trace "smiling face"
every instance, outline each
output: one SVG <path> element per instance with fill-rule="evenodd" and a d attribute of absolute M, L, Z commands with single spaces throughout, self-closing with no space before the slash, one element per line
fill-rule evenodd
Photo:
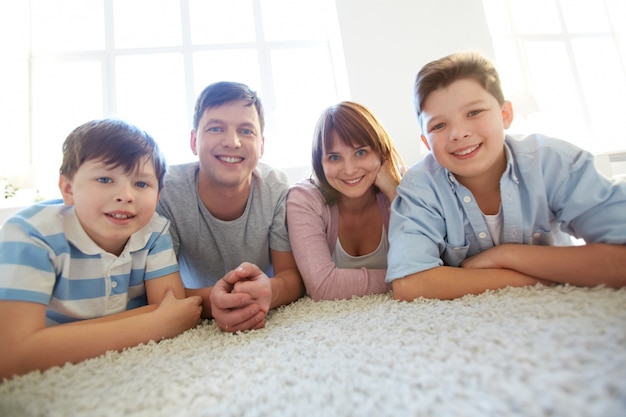
<path fill-rule="evenodd" d="M 336 190 L 341 193 L 344 198 L 357 198 L 361 197 L 371 190 L 381 166 L 381 158 L 368 146 L 361 146 L 357 145 L 355 147 L 347 145 L 338 137 L 336 133 L 332 134 L 332 142 L 333 146 L 329 149 L 325 149 L 322 165 L 325 176 L 329 184 Z"/>
<path fill-rule="evenodd" d="M 103 249 L 111 253 L 119 255 L 123 249 L 129 237 L 148 223 L 154 214 L 159 195 L 158 183 L 153 164 L 148 158 L 144 158 L 133 172 L 124 172 L 124 168 L 119 166 L 114 168 L 96 160 L 88 160 L 79 167 L 71 180 L 62 174 L 59 184 L 65 204 L 74 206 L 76 214 L 83 228 L 92 240 Z"/>
<path fill-rule="evenodd" d="M 470 78 L 453 81 L 449 86 L 438 89 L 429 94 L 424 102 L 421 117 L 422 139 L 440 165 L 452 172 L 462 184 L 476 179 L 500 177 L 505 167 L 504 140 L 504 130 L 510 126 L 513 118 L 511 103 L 506 102 L 502 105 L 477 82 Z"/>
<path fill-rule="evenodd" d="M 193 152 L 199 156 L 201 181 L 205 184 L 220 187 L 237 187 L 249 185 L 252 172 L 256 167 L 263 153 L 264 141 L 256 109 L 245 100 L 237 100 L 215 107 L 207 109 L 199 121 L 197 131 L 191 131 L 191 147 Z"/>

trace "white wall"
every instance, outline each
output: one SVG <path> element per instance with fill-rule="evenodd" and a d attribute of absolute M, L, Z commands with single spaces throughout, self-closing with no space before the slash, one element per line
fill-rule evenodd
<path fill-rule="evenodd" d="M 394 140 L 407 164 L 411 165 L 419 159 L 424 151 L 419 138 L 420 131 L 413 111 L 412 100 L 412 87 L 416 73 L 427 62 L 457 51 L 472 49 L 480 51 L 491 59 L 495 58 L 481 0 L 336 0 L 339 21 L 352 99 L 369 107 L 379 118 Z"/>

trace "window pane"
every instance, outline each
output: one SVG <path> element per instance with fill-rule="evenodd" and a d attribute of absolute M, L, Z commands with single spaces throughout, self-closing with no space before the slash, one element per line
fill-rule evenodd
<path fill-rule="evenodd" d="M 187 112 L 184 75 L 182 54 L 159 54 L 119 57 L 116 62 L 117 100 L 117 116 L 147 131 L 158 143 L 170 164 L 188 161 L 193 156 L 189 147 L 189 130 L 190 123 L 187 119 Z"/>
<path fill-rule="evenodd" d="M 606 13 L 606 9 L 600 4 L 594 5 L 590 5 L 589 0 L 560 0 L 563 14 L 567 29 L 571 33 L 593 33 L 595 32 L 606 33 L 610 28 Z"/>
<path fill-rule="evenodd" d="M 101 50 L 105 48 L 103 0 L 31 0 L 31 20 L 33 53 L 66 52 L 88 50 Z"/>
<path fill-rule="evenodd" d="M 237 49 L 235 50 L 220 50 L 194 53 L 193 64 L 195 93 L 195 97 L 208 85 L 214 82 L 221 81 L 234 81 L 243 83 L 247 85 L 258 93 L 265 104 L 265 98 L 261 89 L 261 84 L 260 71 L 257 51 L 254 49 Z M 191 126 L 191 119 L 188 125 Z"/>
<path fill-rule="evenodd" d="M 34 145 L 32 151 L 34 164 L 37 169 L 38 183 L 43 195 L 54 196 L 58 195 L 57 183 L 58 179 L 57 173 L 62 159 L 61 151 L 63 141 L 74 128 L 90 120 L 103 118 L 102 74 L 100 62 L 91 62 L 43 63 L 34 65 L 32 80 L 32 132 Z"/>
<path fill-rule="evenodd" d="M 510 0 L 511 11 L 515 24 L 518 33 L 523 34 L 559 33 L 562 32 L 559 15 L 554 0 Z"/>
<path fill-rule="evenodd" d="M 572 71 L 572 64 L 567 55 L 564 43 L 560 42 L 526 42 L 525 48 L 529 69 L 531 74 L 533 89 L 541 110 L 541 114 L 537 116 L 537 130 L 547 134 L 559 137 L 584 146 L 584 139 L 589 137 L 589 132 L 584 114 L 580 104 L 577 88 Z"/>
<path fill-rule="evenodd" d="M 181 26 L 180 5 L 178 0 L 114 0 L 113 4 L 115 29 L 115 48 L 141 48 L 180 45 L 182 41 Z M 158 13 L 153 12 L 158 9 Z"/>
<path fill-rule="evenodd" d="M 510 21 L 506 2 L 499 0 L 483 0 L 483 5 L 490 32 L 493 36 L 499 36 L 512 34 L 511 33 Z"/>
<path fill-rule="evenodd" d="M 269 163 L 284 167 L 310 165 L 310 147 L 312 135 L 316 122 L 323 109 L 335 103 L 338 99 L 334 88 L 335 82 L 329 62 L 329 55 L 325 48 L 312 49 L 303 49 L 276 50 L 271 53 L 277 111 L 270 114 L 268 122 L 268 132 L 271 126 L 272 137 L 266 137 L 264 160 Z"/>
<path fill-rule="evenodd" d="M 616 123 L 622 120 L 626 112 L 626 103 L 624 99 L 626 95 L 626 81 L 621 64 L 619 60 L 615 43 L 610 38 L 589 38 L 587 39 L 574 39 L 572 44 L 585 96 L 585 101 L 591 115 L 592 128 L 594 132 L 593 143 L 586 147 L 598 152 L 614 149 L 626 149 L 626 142 L 621 135 L 615 135 Z M 602 63 L 601 67 L 598 62 Z"/>
<path fill-rule="evenodd" d="M 325 2 L 320 0 L 264 0 L 261 2 L 262 7 L 263 23 L 266 41 L 303 40 L 325 39 L 326 33 Z"/>
<path fill-rule="evenodd" d="M 221 43 L 223 44 L 255 41 L 255 25 L 253 9 L 251 0 L 229 0 L 224 2 L 201 0 L 190 0 L 189 5 L 190 9 L 191 37 L 193 44 L 214 44 Z"/>

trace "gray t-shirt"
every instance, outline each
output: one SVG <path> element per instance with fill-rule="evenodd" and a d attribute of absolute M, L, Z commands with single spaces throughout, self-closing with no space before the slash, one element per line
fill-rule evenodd
<path fill-rule="evenodd" d="M 271 278 L 273 274 L 270 250 L 283 251 L 291 251 L 286 224 L 286 198 L 289 185 L 287 177 L 283 172 L 262 163 L 253 171 L 250 193 L 244 213 L 240 218 L 232 221 L 224 221 L 214 218 L 203 204 L 197 192 L 199 162 L 170 166 L 156 211 L 171 220 L 170 230 L 179 262 L 181 277 L 186 288 L 199 288 L 212 286 L 229 271 L 234 269 L 245 261 L 255 264 Z"/>

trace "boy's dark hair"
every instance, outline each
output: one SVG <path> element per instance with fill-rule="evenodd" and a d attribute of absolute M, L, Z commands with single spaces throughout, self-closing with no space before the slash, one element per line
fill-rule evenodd
<path fill-rule="evenodd" d="M 163 182 L 167 167 L 166 161 L 156 142 L 149 134 L 133 125 L 118 119 L 103 119 L 88 122 L 74 129 L 68 136 L 63 145 L 63 160 L 60 170 L 61 174 L 71 179 L 84 162 L 92 160 L 101 161 L 107 165 L 114 167 L 123 167 L 126 174 L 134 171 L 145 156 L 153 163 L 156 176 L 158 180 L 159 190 L 163 189 Z"/>
<path fill-rule="evenodd" d="M 194 111 L 193 128 L 197 131 L 199 122 L 206 110 L 217 107 L 230 102 L 240 100 L 245 100 L 249 102 L 249 105 L 254 105 L 258 115 L 262 135 L 265 126 L 264 115 L 264 110 L 261 101 L 256 92 L 251 89 L 245 84 L 234 82 L 221 81 L 209 85 L 201 92 L 196 101 Z"/>
<path fill-rule="evenodd" d="M 492 62 L 477 52 L 462 52 L 449 55 L 426 64 L 417 74 L 414 86 L 414 104 L 417 116 L 420 121 L 424 102 L 433 91 L 446 87 L 455 81 L 469 78 L 476 81 L 502 105 L 505 101 L 498 72 Z"/>
<path fill-rule="evenodd" d="M 376 117 L 366 106 L 350 101 L 343 101 L 326 109 L 320 117 L 315 127 L 312 148 L 312 165 L 317 186 L 321 191 L 327 205 L 332 205 L 336 203 L 341 194 L 330 185 L 324 173 L 322 162 L 326 152 L 333 144 L 333 134 L 346 145 L 350 147 L 370 146 L 372 150 L 380 157 L 382 162 L 388 162 L 391 167 L 392 174 L 399 183 L 401 179 L 404 164 L 389 135 Z"/>

